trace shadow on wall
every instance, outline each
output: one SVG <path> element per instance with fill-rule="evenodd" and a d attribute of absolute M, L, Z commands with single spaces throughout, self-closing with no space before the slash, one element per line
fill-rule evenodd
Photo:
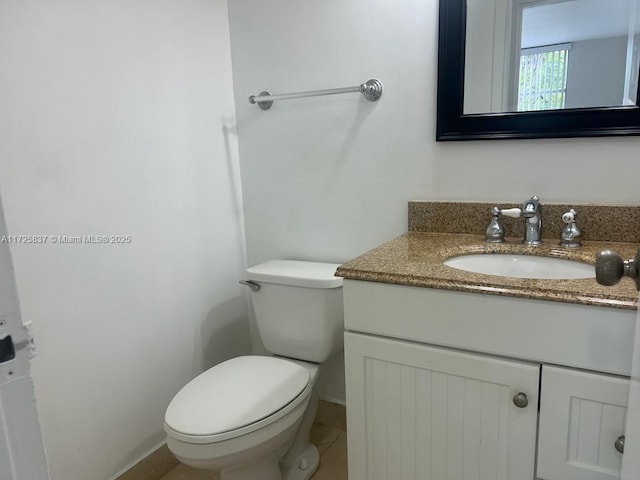
<path fill-rule="evenodd" d="M 244 223 L 244 211 L 242 187 L 237 138 L 237 128 L 235 125 L 235 119 L 226 117 L 221 117 L 222 129 L 222 133 L 224 140 L 225 157 L 227 161 L 228 169 L 228 179 L 232 195 L 235 218 L 240 220 L 235 222 L 237 237 L 240 243 L 243 264 L 245 267 L 247 263 L 246 252 L 246 245 Z"/>
<path fill-rule="evenodd" d="M 361 99 L 357 104 L 357 108 L 353 120 L 351 124 L 345 133 L 344 140 L 337 155 L 336 164 L 341 165 L 346 162 L 357 143 L 360 131 L 366 120 L 375 110 L 378 105 L 377 103 L 371 104 L 371 102 Z"/>
<path fill-rule="evenodd" d="M 222 303 L 215 305 L 208 313 L 200 329 L 200 338 L 195 341 L 196 346 L 201 341 L 202 351 L 201 364 L 196 366 L 201 372 L 225 360 L 242 355 L 251 354 L 251 343 L 248 300 L 245 296 L 240 295 Z M 198 355 L 194 360 L 198 362 Z"/>
<path fill-rule="evenodd" d="M 334 403 L 345 404 L 346 393 L 344 365 L 344 349 L 328 358 L 321 370 L 320 374 L 317 380 L 315 388 L 319 395 L 321 400 L 325 400 Z"/>

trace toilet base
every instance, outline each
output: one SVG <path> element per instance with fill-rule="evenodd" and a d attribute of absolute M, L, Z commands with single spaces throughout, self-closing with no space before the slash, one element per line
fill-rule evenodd
<path fill-rule="evenodd" d="M 315 391 L 312 392 L 303 417 L 295 436 L 292 446 L 280 462 L 280 466 L 283 480 L 308 480 L 318 470 L 320 458 L 317 448 L 309 441 L 311 428 L 316 415 L 318 403 L 318 397 Z"/>
<path fill-rule="evenodd" d="M 234 469 L 223 469 L 219 472 L 220 476 L 220 480 L 253 480 L 257 479 L 264 480 L 308 480 L 315 474 L 319 467 L 320 461 L 320 456 L 316 447 L 310 442 L 297 459 L 288 466 L 284 466 L 277 461 L 277 456 L 266 456 L 262 460 L 256 461 L 248 465 L 244 464 L 240 468 Z"/>
<path fill-rule="evenodd" d="M 267 480 L 282 480 L 281 472 L 276 458 L 267 457 L 261 461 L 257 461 L 250 464 L 249 465 L 245 464 L 241 467 L 237 469 L 225 470 L 224 469 L 219 472 L 220 480 L 252 480 L 256 479 Z"/>
<path fill-rule="evenodd" d="M 282 468 L 282 480 L 308 480 L 315 474 L 319 467 L 320 463 L 320 456 L 316 447 L 309 442 L 307 446 L 302 452 L 296 461 L 292 462 L 290 466 Z"/>

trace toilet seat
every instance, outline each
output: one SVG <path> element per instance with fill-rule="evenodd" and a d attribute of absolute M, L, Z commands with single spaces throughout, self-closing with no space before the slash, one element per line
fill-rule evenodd
<path fill-rule="evenodd" d="M 165 416 L 165 429 L 170 436 L 183 442 L 199 444 L 219 442 L 250 433 L 274 422 L 286 415 L 308 399 L 312 388 L 308 370 L 298 364 L 280 358 L 261 356 L 245 356 L 231 359 L 216 366 L 201 374 L 186 385 L 174 398 L 167 409 Z"/>

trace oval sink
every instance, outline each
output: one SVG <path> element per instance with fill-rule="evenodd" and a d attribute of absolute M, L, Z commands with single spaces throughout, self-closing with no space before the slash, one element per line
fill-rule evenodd
<path fill-rule="evenodd" d="M 477 273 L 508 277 L 538 279 L 571 279 L 594 278 L 595 274 L 594 265 L 565 259 L 529 255 L 507 254 L 469 254 L 451 258 L 445 261 L 444 265 L 461 270 Z"/>

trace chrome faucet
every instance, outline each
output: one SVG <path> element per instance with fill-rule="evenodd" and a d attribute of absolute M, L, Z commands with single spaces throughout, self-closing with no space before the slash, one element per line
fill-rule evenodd
<path fill-rule="evenodd" d="M 542 215 L 539 197 L 533 196 L 523 204 L 522 208 L 518 208 L 502 209 L 498 206 L 494 206 L 491 211 L 492 215 L 491 221 L 485 232 L 485 240 L 490 243 L 499 243 L 504 242 L 504 229 L 499 221 L 499 216 L 502 215 L 517 218 L 523 216 L 525 219 L 525 234 L 522 243 L 529 245 L 538 245 L 542 243 L 541 235 L 542 225 Z"/>
<path fill-rule="evenodd" d="M 523 243 L 527 245 L 538 245 L 542 243 L 541 233 L 542 233 L 542 210 L 539 197 L 533 196 L 522 205 L 522 215 L 525 219 L 525 233 Z"/>

